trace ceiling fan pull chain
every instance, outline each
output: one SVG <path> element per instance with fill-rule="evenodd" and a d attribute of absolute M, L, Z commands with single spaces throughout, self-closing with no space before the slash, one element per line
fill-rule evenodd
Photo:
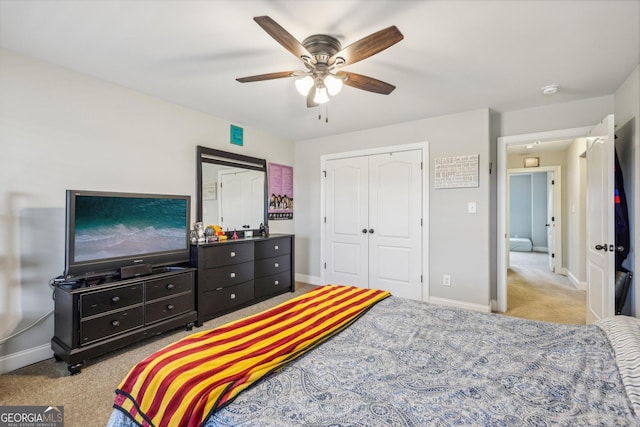
<path fill-rule="evenodd" d="M 328 123 L 328 104 L 325 104 L 325 123 Z"/>

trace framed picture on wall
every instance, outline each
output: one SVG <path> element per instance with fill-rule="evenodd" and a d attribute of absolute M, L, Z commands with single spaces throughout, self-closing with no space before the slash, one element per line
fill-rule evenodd
<path fill-rule="evenodd" d="M 268 194 L 269 198 L 268 217 L 269 220 L 282 220 L 293 219 L 293 167 L 272 163 L 268 163 Z"/>

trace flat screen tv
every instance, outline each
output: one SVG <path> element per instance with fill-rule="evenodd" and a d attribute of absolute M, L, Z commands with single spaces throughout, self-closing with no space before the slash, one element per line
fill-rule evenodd
<path fill-rule="evenodd" d="M 65 275 L 67 279 L 82 277 L 91 277 L 116 273 L 123 267 L 146 264 L 156 267 L 183 263 L 189 261 L 190 196 L 104 192 L 92 191 L 66 190 L 66 234 Z"/>

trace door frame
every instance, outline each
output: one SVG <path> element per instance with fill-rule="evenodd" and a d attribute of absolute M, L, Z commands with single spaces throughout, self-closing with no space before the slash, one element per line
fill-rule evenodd
<path fill-rule="evenodd" d="M 555 255 L 556 274 L 561 274 L 560 271 L 564 271 L 562 267 L 563 256 L 562 251 L 563 240 L 562 233 L 562 220 L 563 216 L 562 207 L 562 169 L 560 165 L 554 165 L 552 166 L 546 166 L 531 168 L 515 168 L 507 170 L 507 176 L 516 175 L 549 172 L 554 172 L 553 204 L 555 220 L 554 241 L 554 248 L 549 248 L 549 250 L 553 250 Z M 510 233 L 510 200 L 509 181 L 507 181 L 507 191 L 505 192 L 506 200 L 506 225 L 505 232 L 508 236 Z M 509 267 L 509 252 L 507 249 L 507 258 L 506 267 Z"/>
<path fill-rule="evenodd" d="M 542 143 L 555 140 L 586 137 L 592 128 L 591 126 L 583 127 L 508 136 L 498 137 L 497 142 L 497 154 L 498 158 L 497 171 L 497 299 L 493 305 L 493 311 L 507 312 L 507 258 L 508 254 L 507 235 L 507 187 L 507 147 L 511 145 L 531 143 L 538 141 Z"/>
<path fill-rule="evenodd" d="M 421 239 L 422 261 L 422 301 L 429 302 L 429 242 L 428 238 L 429 232 L 429 152 L 429 146 L 428 141 L 414 143 L 404 144 L 380 147 L 351 151 L 322 155 L 320 159 L 321 165 L 320 170 L 322 175 L 320 180 L 321 184 L 320 189 L 321 206 L 320 219 L 320 234 L 321 238 L 320 245 L 320 275 L 321 283 L 325 283 L 325 239 L 326 225 L 324 219 L 326 215 L 325 203 L 326 199 L 325 179 L 321 179 L 326 177 L 326 162 L 332 160 L 354 157 L 405 151 L 421 150 L 422 156 L 422 233 Z"/>

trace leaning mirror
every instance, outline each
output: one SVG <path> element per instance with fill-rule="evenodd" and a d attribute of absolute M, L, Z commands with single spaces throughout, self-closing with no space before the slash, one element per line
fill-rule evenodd
<path fill-rule="evenodd" d="M 212 225 L 220 225 L 224 231 L 243 230 L 259 230 L 261 224 L 267 224 L 267 216 L 266 195 L 267 191 L 266 168 L 266 160 L 204 147 L 197 146 L 197 221 L 203 222 L 205 226 Z"/>

